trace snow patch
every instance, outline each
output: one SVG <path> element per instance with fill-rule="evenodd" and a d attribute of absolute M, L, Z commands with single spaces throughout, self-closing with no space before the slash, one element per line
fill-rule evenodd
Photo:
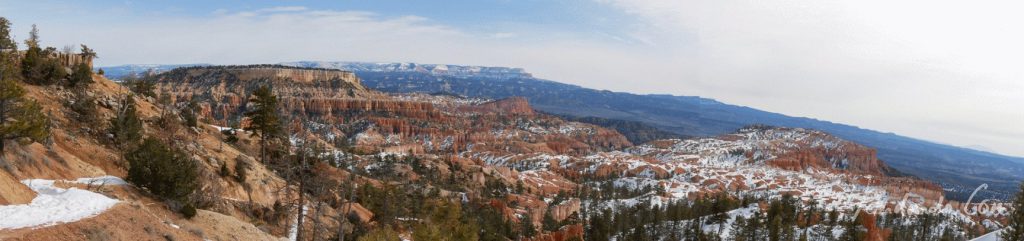
<path fill-rule="evenodd" d="M 20 181 L 39 194 L 28 204 L 0 206 L 0 230 L 33 227 L 42 227 L 55 225 L 61 223 L 68 223 L 95 216 L 104 212 L 118 203 L 119 201 L 97 193 L 76 188 L 65 189 L 54 187 L 55 180 L 33 179 L 29 179 Z M 73 182 L 78 183 L 99 183 L 94 181 L 99 180 L 115 185 L 121 185 L 125 182 L 117 177 L 105 176 L 96 178 L 82 178 Z"/>

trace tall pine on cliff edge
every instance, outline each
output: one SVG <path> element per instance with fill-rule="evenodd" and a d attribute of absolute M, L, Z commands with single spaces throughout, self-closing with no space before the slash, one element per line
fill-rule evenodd
<path fill-rule="evenodd" d="M 1024 183 L 1022 183 L 1016 198 L 1012 205 L 1014 210 L 1009 217 L 1009 222 L 1001 235 L 1002 240 L 1024 240 Z"/>
<path fill-rule="evenodd" d="M 266 142 L 273 138 L 277 137 L 283 134 L 280 118 L 277 113 L 277 98 L 273 93 L 269 86 L 261 86 L 253 93 L 250 100 L 254 108 L 244 114 L 250 119 L 249 125 L 245 127 L 245 131 L 252 131 L 260 137 L 261 154 L 261 162 L 266 163 Z"/>

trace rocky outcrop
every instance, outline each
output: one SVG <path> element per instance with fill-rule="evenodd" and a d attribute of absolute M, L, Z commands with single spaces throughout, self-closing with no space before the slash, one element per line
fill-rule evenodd
<path fill-rule="evenodd" d="M 509 98 L 503 99 L 472 106 L 467 106 L 461 109 L 468 111 L 474 111 L 488 113 L 523 115 L 535 115 L 533 108 L 529 104 L 526 98 L 522 97 L 511 97 Z"/>
<path fill-rule="evenodd" d="M 769 164 L 788 170 L 801 170 L 809 168 L 835 168 L 851 172 L 871 174 L 882 176 L 885 164 L 877 158 L 876 151 L 870 148 L 850 143 L 833 148 L 817 147 L 813 147 L 798 149 L 794 149 L 781 154 L 775 159 L 768 161 Z"/>
<path fill-rule="evenodd" d="M 552 205 L 547 212 L 551 212 L 552 216 L 556 221 L 560 222 L 564 220 L 580 210 L 581 205 L 581 201 L 575 197 L 558 204 Z"/>
<path fill-rule="evenodd" d="M 557 231 L 538 235 L 537 236 L 526 240 L 533 241 L 562 241 L 571 240 L 575 238 L 582 240 L 583 234 L 583 229 L 582 225 L 577 224 L 575 225 L 569 225 L 563 227 Z"/>

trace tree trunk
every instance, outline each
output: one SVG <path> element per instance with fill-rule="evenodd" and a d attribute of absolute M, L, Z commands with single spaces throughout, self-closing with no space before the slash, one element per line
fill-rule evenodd
<path fill-rule="evenodd" d="M 315 210 L 313 215 L 311 218 L 312 223 L 313 221 L 313 226 L 311 236 L 313 241 L 314 241 L 318 240 L 319 234 L 319 232 L 321 228 L 321 223 L 319 218 L 322 214 L 322 209 L 323 204 L 319 202 L 315 202 Z"/>
<path fill-rule="evenodd" d="M 304 216 L 304 190 L 306 181 L 302 175 L 305 174 L 305 152 L 301 153 L 300 152 L 299 176 L 297 177 L 298 181 L 298 208 L 296 232 L 297 232 L 296 239 L 298 241 L 303 241 L 302 229 L 305 217 Z"/>
<path fill-rule="evenodd" d="M 260 160 L 262 164 L 267 165 L 265 154 L 266 145 L 265 144 L 266 140 L 262 134 L 260 137 Z"/>
<path fill-rule="evenodd" d="M 351 210 L 354 203 L 354 198 L 356 186 L 355 183 L 355 176 L 354 169 L 350 169 L 349 173 L 350 177 L 349 185 L 350 187 L 348 197 L 348 206 L 342 208 L 345 210 L 339 214 L 339 237 L 338 241 L 344 241 L 345 234 L 344 225 L 345 221 L 347 221 L 347 215 Z"/>
<path fill-rule="evenodd" d="M 297 236 L 296 240 L 300 241 L 303 240 L 302 229 L 305 217 L 304 216 L 304 192 L 301 190 L 304 186 L 304 181 L 299 182 L 298 200 L 297 223 L 296 228 Z"/>

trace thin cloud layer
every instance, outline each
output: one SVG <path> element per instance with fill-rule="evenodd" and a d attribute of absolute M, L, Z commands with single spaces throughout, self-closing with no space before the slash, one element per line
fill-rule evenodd
<path fill-rule="evenodd" d="M 1024 111 L 1019 103 L 1024 103 L 1024 83 L 1018 82 L 1024 70 L 1012 66 L 1024 52 L 1019 43 L 1024 42 L 1024 16 L 1015 13 L 1022 8 L 1016 2 L 886 1 L 724 1 L 610 0 L 600 2 L 617 6 L 647 22 L 636 35 L 660 37 L 658 44 L 684 49 L 673 57 L 685 58 L 697 63 L 698 78 L 683 80 L 677 86 L 699 94 L 779 112 L 853 124 L 956 145 L 981 145 L 1003 153 L 1024 155 L 1024 148 L 1017 143 L 1024 138 L 1024 128 L 1014 123 L 1024 123 Z M 675 39 L 689 39 L 688 45 L 678 46 Z"/>
<path fill-rule="evenodd" d="M 965 3 L 936 1 L 815 1 L 811 0 L 751 1 L 596 0 L 590 4 L 610 5 L 635 19 L 608 25 L 622 26 L 620 30 L 563 29 L 527 24 L 503 24 L 504 28 L 480 28 L 474 23 L 454 25 L 415 15 L 388 15 L 374 12 L 328 10 L 302 6 L 274 7 L 242 11 L 225 9 L 206 14 L 173 14 L 113 20 L 101 18 L 103 14 L 75 12 L 74 7 L 41 18 L 44 44 L 57 45 L 86 43 L 100 52 L 99 65 L 138 63 L 203 63 L 226 64 L 270 63 L 301 60 L 328 60 L 439 63 L 523 67 L 537 76 L 593 88 L 621 91 L 703 96 L 791 115 L 812 117 L 962 146 L 983 146 L 1002 153 L 1024 156 L 1024 147 L 1018 144 L 1024 137 L 1024 114 L 1019 103 L 1024 103 L 1024 84 L 1016 56 L 1023 56 L 1024 17 L 1014 14 L 1021 8 L 1012 2 Z M 15 19 L 16 31 L 25 32 L 32 19 Z M 133 10 L 112 8 L 114 14 Z M 601 23 L 610 19 L 581 19 Z"/>

